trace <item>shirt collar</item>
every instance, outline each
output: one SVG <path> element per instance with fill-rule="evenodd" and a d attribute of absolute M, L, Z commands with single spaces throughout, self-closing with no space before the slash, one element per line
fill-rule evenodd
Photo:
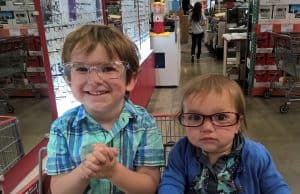
<path fill-rule="evenodd" d="M 119 117 L 113 127 L 113 132 L 117 132 L 114 130 L 118 129 L 121 129 L 125 127 L 131 119 L 136 119 L 137 115 L 138 115 L 134 104 L 129 100 L 125 100 L 125 103 L 121 113 Z M 98 122 L 90 116 L 88 112 L 87 113 L 83 105 L 80 105 L 78 108 L 77 115 L 76 113 L 75 119 L 73 123 L 73 126 L 78 126 L 82 121 L 87 120 L 92 123 L 98 125 Z"/>

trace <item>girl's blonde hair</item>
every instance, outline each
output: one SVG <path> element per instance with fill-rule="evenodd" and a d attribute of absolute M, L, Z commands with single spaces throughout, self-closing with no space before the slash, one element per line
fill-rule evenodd
<path fill-rule="evenodd" d="M 82 51 L 86 53 L 87 55 L 94 51 L 97 45 L 101 44 L 105 48 L 109 58 L 113 60 L 116 56 L 122 61 L 126 61 L 130 65 L 130 69 L 126 71 L 126 82 L 129 83 L 133 76 L 137 74 L 139 70 L 139 57 L 138 50 L 136 46 L 128 37 L 123 34 L 118 30 L 114 28 L 103 25 L 91 24 L 87 24 L 80 27 L 74 31 L 68 34 L 65 40 L 62 51 L 62 63 L 70 62 L 71 58 L 71 54 L 75 48 L 82 48 Z"/>
<path fill-rule="evenodd" d="M 243 115 L 243 124 L 245 128 L 247 127 L 245 115 L 246 105 L 245 98 L 243 93 L 239 85 L 233 80 L 231 80 L 227 77 L 222 75 L 216 74 L 203 74 L 205 75 L 198 76 L 189 81 L 182 89 L 180 113 L 178 114 L 182 113 L 184 100 L 191 96 L 196 96 L 201 93 L 201 95 L 209 94 L 210 92 L 214 92 L 221 95 L 224 92 L 228 92 L 229 95 L 232 99 L 235 105 L 236 111 L 242 115 Z"/>

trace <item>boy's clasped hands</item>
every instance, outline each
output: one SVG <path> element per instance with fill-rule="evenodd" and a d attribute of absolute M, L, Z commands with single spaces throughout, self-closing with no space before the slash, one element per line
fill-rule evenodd
<path fill-rule="evenodd" d="M 88 153 L 86 156 L 85 160 L 81 163 L 80 167 L 82 176 L 82 178 L 86 179 L 95 178 L 97 179 L 106 178 L 108 179 L 111 178 L 116 168 L 118 161 L 117 163 L 116 157 L 118 154 L 118 149 L 116 148 L 106 146 L 108 145 L 97 143 L 99 144 L 93 144 L 92 147 L 92 152 Z"/>

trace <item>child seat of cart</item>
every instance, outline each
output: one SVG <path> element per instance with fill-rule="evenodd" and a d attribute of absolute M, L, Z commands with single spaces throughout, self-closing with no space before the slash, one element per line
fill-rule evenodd
<path fill-rule="evenodd" d="M 33 193 L 46 194 L 51 193 L 50 188 L 50 183 L 51 177 L 44 173 L 43 168 L 46 161 L 46 147 L 48 142 L 48 138 L 45 138 L 27 154 L 11 169 L 4 175 L 4 180 L 0 181 L 2 188 L 2 193 L 20 193 L 18 194 Z M 164 147 L 164 152 L 166 163 L 167 164 L 168 155 L 173 146 L 180 138 L 184 136 L 184 131 L 177 121 L 176 114 L 152 114 L 156 120 L 158 128 L 161 130 L 162 135 L 162 139 Z M 161 172 L 163 172 L 164 167 L 162 167 Z"/>

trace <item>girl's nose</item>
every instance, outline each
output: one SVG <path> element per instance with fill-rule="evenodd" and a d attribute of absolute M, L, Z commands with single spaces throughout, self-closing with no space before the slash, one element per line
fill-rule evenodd
<path fill-rule="evenodd" d="M 210 132 L 215 130 L 214 126 L 210 118 L 205 118 L 202 125 L 199 127 L 202 129 L 199 129 L 203 132 Z"/>

